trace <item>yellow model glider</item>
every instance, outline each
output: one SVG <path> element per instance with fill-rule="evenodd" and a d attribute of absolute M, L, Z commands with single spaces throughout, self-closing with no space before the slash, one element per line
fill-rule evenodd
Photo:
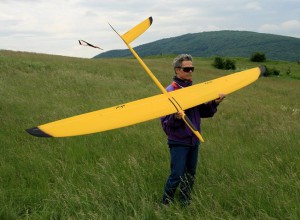
<path fill-rule="evenodd" d="M 184 113 L 184 110 L 209 101 L 218 98 L 220 93 L 228 94 L 240 89 L 256 81 L 265 71 L 265 67 L 259 67 L 232 74 L 209 81 L 191 86 L 184 89 L 173 91 L 168 93 L 146 65 L 129 44 L 149 28 L 153 21 L 150 17 L 122 35 L 119 35 L 145 70 L 162 92 L 162 94 L 104 109 L 56 121 L 28 129 L 27 132 L 35 136 L 42 137 L 64 137 L 89 134 L 114 129 L 131 125 L 160 117 L 178 112 L 181 112 L 184 116 L 183 118 L 188 126 L 203 143 L 204 140 L 200 134 Z"/>

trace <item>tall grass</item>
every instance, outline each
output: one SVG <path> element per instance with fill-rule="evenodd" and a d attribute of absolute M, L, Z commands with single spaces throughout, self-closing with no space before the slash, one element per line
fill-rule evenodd
<path fill-rule="evenodd" d="M 283 75 L 275 78 L 262 78 L 252 85 L 228 96 L 220 106 L 214 118 L 203 120 L 203 135 L 206 141 L 201 147 L 196 183 L 193 194 L 193 202 L 189 207 L 183 208 L 176 204 L 166 208 L 159 205 L 164 184 L 169 172 L 169 158 L 165 135 L 160 127 L 159 120 L 155 120 L 128 127 L 97 134 L 76 137 L 52 139 L 35 138 L 27 134 L 24 129 L 55 120 L 127 102 L 157 94 L 160 92 L 134 59 L 106 59 L 92 60 L 16 52 L 0 51 L 0 215 L 0 219 L 299 219 L 300 215 L 300 155 L 299 151 L 300 113 L 299 99 L 300 93 L 300 65 L 293 63 L 267 61 L 267 65 L 280 69 Z M 171 67 L 172 57 L 144 58 L 146 63 L 164 85 L 168 85 L 173 74 Z M 199 82 L 231 73 L 211 68 L 212 59 L 195 58 L 194 82 Z M 236 57 L 238 70 L 249 68 L 258 65 Z M 290 66 L 291 73 L 288 77 L 283 72 Z"/>

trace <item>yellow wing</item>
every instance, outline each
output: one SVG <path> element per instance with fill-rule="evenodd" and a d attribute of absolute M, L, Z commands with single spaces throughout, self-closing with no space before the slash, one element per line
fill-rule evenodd
<path fill-rule="evenodd" d="M 63 137 L 81 135 L 99 132 L 127 126 L 153 119 L 178 112 L 177 106 L 179 105 L 183 110 L 196 106 L 216 98 L 222 93 L 228 94 L 248 85 L 258 79 L 258 78 L 264 71 L 264 67 L 259 68 L 255 68 L 236 73 L 192 86 L 165 94 L 158 95 L 109 108 L 80 115 L 41 125 L 27 130 L 31 135 L 42 137 Z"/>
<path fill-rule="evenodd" d="M 109 108 L 88 113 L 72 117 L 49 123 L 33 128 L 27 130 L 30 134 L 41 137 L 61 137 L 81 135 L 104 131 L 122 127 L 157 118 L 163 115 L 167 115 L 177 111 L 168 100 L 165 95 L 161 94 L 147 98 L 123 104 Z"/>
<path fill-rule="evenodd" d="M 192 107 L 215 99 L 219 97 L 219 94 L 229 94 L 246 86 L 252 83 L 258 79 L 265 71 L 265 66 L 254 68 L 247 70 L 235 73 L 222 77 L 218 78 L 202 83 L 179 90 L 174 91 L 169 93 L 180 105 L 181 109 L 187 109 Z"/>

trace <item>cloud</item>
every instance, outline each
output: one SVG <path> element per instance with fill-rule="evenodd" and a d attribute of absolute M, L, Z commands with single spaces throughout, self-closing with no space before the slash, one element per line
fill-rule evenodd
<path fill-rule="evenodd" d="M 102 46 L 104 50 L 119 49 L 125 49 L 126 47 L 116 34 L 109 28 L 108 21 L 122 34 L 149 16 L 153 16 L 154 22 L 152 26 L 147 32 L 131 44 L 135 46 L 164 38 L 178 36 L 184 34 L 228 29 L 233 30 L 246 30 L 300 37 L 299 17 L 300 11 L 300 0 L 287 0 L 283 2 L 279 0 L 254 1 L 248 0 L 183 0 L 179 1 L 169 0 L 142 0 L 112 0 L 108 1 L 90 0 L 69 0 L 65 1 L 55 0 L 0 0 L 0 49 L 12 49 L 82 57 L 92 57 L 100 52 L 93 49 L 79 46 L 77 40 L 82 39 Z"/>
<path fill-rule="evenodd" d="M 246 4 L 245 7 L 246 10 L 261 10 L 262 8 L 260 4 L 261 3 L 255 2 L 250 2 Z"/>
<path fill-rule="evenodd" d="M 289 34 L 300 38 L 300 32 L 299 34 L 300 26 L 300 20 L 291 20 L 276 24 L 263 24 L 259 29 L 259 31 L 267 33 L 275 33 L 280 34 L 289 33 Z"/>
<path fill-rule="evenodd" d="M 298 20 L 292 20 L 284 22 L 280 25 L 283 29 L 288 30 L 300 29 L 300 21 Z"/>

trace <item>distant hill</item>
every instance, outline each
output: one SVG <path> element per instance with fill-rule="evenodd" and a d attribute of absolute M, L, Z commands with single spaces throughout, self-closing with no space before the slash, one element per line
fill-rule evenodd
<path fill-rule="evenodd" d="M 189 34 L 163 39 L 135 47 L 136 52 L 141 56 L 188 53 L 194 56 L 201 57 L 221 56 L 236 57 L 250 57 L 253 52 L 262 52 L 266 54 L 267 59 L 276 60 L 299 61 L 300 57 L 300 39 L 298 38 L 277 35 L 243 31 L 215 31 L 213 32 L 205 32 Z M 132 56 L 129 50 L 113 50 L 104 52 L 94 57 L 94 58 L 115 57 L 125 57 Z"/>

